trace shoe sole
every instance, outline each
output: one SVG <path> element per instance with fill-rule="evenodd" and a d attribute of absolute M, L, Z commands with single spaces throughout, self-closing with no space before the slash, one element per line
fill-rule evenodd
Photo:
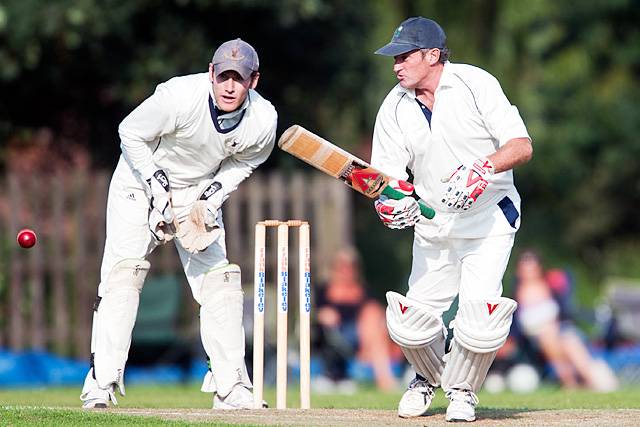
<path fill-rule="evenodd" d="M 416 414 L 412 414 L 402 413 L 398 412 L 398 416 L 401 418 L 406 418 L 404 419 L 411 418 L 415 418 L 424 416 L 427 414 L 429 407 L 422 412 L 423 413 Z"/>
<path fill-rule="evenodd" d="M 92 409 L 107 409 L 108 407 L 108 405 L 104 403 L 98 403 L 90 407 L 89 405 L 88 407 L 83 406 L 83 409 L 91 410 Z"/>
<path fill-rule="evenodd" d="M 220 400 L 218 400 L 214 403 L 213 408 L 215 410 L 224 410 L 222 411 L 231 410 L 246 410 L 255 409 L 252 407 L 247 408 L 241 407 L 233 406 L 223 402 Z M 262 406 L 265 407 L 267 406 Z"/>
<path fill-rule="evenodd" d="M 446 419 L 447 422 L 473 422 L 477 419 L 474 417 L 470 419 L 460 418 L 456 418 Z"/>

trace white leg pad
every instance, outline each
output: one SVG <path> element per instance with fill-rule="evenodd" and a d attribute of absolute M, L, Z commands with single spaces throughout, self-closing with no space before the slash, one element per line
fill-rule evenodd
<path fill-rule="evenodd" d="M 442 375 L 442 384 L 445 391 L 456 389 L 470 390 L 475 393 L 479 390 L 483 382 L 499 348 L 503 345 L 508 336 L 514 312 L 517 306 L 516 302 L 508 298 L 501 297 L 485 300 L 471 300 L 460 305 L 455 319 L 452 323 L 454 334 L 451 351 Z"/>
<path fill-rule="evenodd" d="M 203 390 L 211 391 L 215 390 L 219 397 L 223 398 L 229 394 L 234 386 L 239 384 L 248 388 L 252 387 L 246 368 L 245 359 L 245 338 L 242 324 L 243 312 L 243 292 L 241 288 L 241 274 L 240 267 L 234 264 L 228 265 L 212 270 L 205 277 L 200 294 L 202 302 L 200 313 L 200 325 L 202 342 L 211 364 L 211 372 L 205 377 L 205 381 L 208 385 L 203 384 Z"/>
<path fill-rule="evenodd" d="M 388 304 L 386 312 L 387 326 L 391 339 L 400 346 L 406 358 L 418 374 L 427 379 L 432 386 L 439 386 L 444 365 L 443 359 L 445 348 L 446 330 L 440 317 L 432 314 L 429 307 L 395 292 L 387 292 L 386 296 Z"/>
<path fill-rule="evenodd" d="M 473 353 L 453 340 L 451 352 L 447 356 L 447 362 L 442 375 L 442 384 L 443 390 L 448 391 L 455 389 L 470 390 L 477 393 L 485 379 L 489 368 L 493 362 L 497 351 L 486 353 Z"/>
<path fill-rule="evenodd" d="M 101 389 L 109 389 L 114 383 L 120 389 L 120 393 L 124 396 L 123 374 L 131 342 L 131 336 L 137 315 L 140 293 L 150 266 L 148 261 L 140 259 L 126 259 L 116 264 L 108 275 L 103 287 L 104 291 L 94 313 L 92 337 L 92 352 L 94 356 L 94 372 L 96 383 Z"/>

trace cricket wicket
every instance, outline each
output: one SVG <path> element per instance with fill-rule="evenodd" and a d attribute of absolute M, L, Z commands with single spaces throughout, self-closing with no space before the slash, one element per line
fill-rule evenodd
<path fill-rule="evenodd" d="M 310 313 L 311 309 L 310 232 L 309 224 L 305 221 L 295 220 L 282 221 L 276 220 L 266 220 L 257 223 L 255 227 L 254 305 L 253 356 L 253 386 L 254 408 L 262 408 L 264 377 L 264 319 L 266 296 L 266 227 L 277 227 L 277 363 L 276 386 L 276 409 L 286 409 L 287 377 L 287 327 L 288 305 L 288 239 L 290 227 L 298 227 L 299 235 L 299 329 L 300 353 L 300 408 L 310 409 Z"/>

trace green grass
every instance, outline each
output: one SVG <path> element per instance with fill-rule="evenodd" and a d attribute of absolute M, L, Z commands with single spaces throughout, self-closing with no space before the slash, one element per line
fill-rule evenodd
<path fill-rule="evenodd" d="M 115 414 L 78 411 L 80 387 L 70 388 L 17 389 L 0 389 L 0 426 L 43 426 L 56 425 L 69 426 L 73 425 L 112 426 L 134 425 L 139 426 L 161 425 L 181 426 L 202 424 Z M 640 409 L 640 387 L 628 388 L 614 393 L 602 394 L 585 391 L 566 391 L 550 387 L 545 387 L 531 394 L 521 395 L 509 393 L 492 394 L 480 393 L 480 408 L 487 409 L 549 410 L 560 409 Z M 203 409 L 211 407 L 211 394 L 199 392 L 199 384 L 187 385 L 135 386 L 127 387 L 127 396 L 119 398 L 120 408 L 188 408 Z M 353 395 L 313 395 L 312 404 L 313 408 L 346 408 L 395 409 L 401 393 L 382 393 L 370 388 L 365 388 Z M 447 403 L 443 393 L 438 392 L 432 406 L 435 411 L 443 410 Z M 290 407 L 298 407 L 298 395 L 293 389 L 287 398 Z M 274 390 L 266 390 L 265 397 L 270 403 L 275 401 Z"/>
<path fill-rule="evenodd" d="M 50 408 L 16 407 L 8 407 L 0 406 L 0 426 L 75 426 L 80 425 L 103 426 L 153 426 L 161 424 L 175 426 L 182 426 L 193 425 L 192 423 L 167 421 L 152 417 L 140 417 L 106 413 L 98 413 L 68 409 Z"/>

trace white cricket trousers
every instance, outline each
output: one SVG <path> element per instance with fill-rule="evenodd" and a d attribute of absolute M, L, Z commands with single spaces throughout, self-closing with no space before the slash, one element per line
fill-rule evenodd
<path fill-rule="evenodd" d="M 104 253 L 101 268 L 101 282 L 97 294 L 102 297 L 104 283 L 115 264 L 125 259 L 145 259 L 157 246 L 148 226 L 148 218 L 149 202 L 141 184 L 135 177 L 122 157 L 121 157 L 112 179 L 110 186 L 107 207 L 106 223 L 107 227 Z M 173 239 L 194 298 L 201 305 L 200 291 L 205 275 L 209 270 L 227 264 L 225 241 L 225 234 L 223 230 L 222 236 L 206 250 L 192 255 L 183 248 L 177 239 Z M 179 221 L 188 215 L 193 202 L 197 200 L 208 183 L 207 181 L 198 185 L 172 190 L 172 204 Z M 224 230 L 221 212 L 218 217 L 218 222 Z"/>
<path fill-rule="evenodd" d="M 416 234 L 414 238 L 412 268 L 409 280 L 409 289 L 406 296 L 432 307 L 434 315 L 440 316 L 448 309 L 458 293 L 460 305 L 468 300 L 498 297 L 502 295 L 503 288 L 502 281 L 514 242 L 515 233 L 479 238 L 450 238 L 436 237 L 427 239 Z"/>

